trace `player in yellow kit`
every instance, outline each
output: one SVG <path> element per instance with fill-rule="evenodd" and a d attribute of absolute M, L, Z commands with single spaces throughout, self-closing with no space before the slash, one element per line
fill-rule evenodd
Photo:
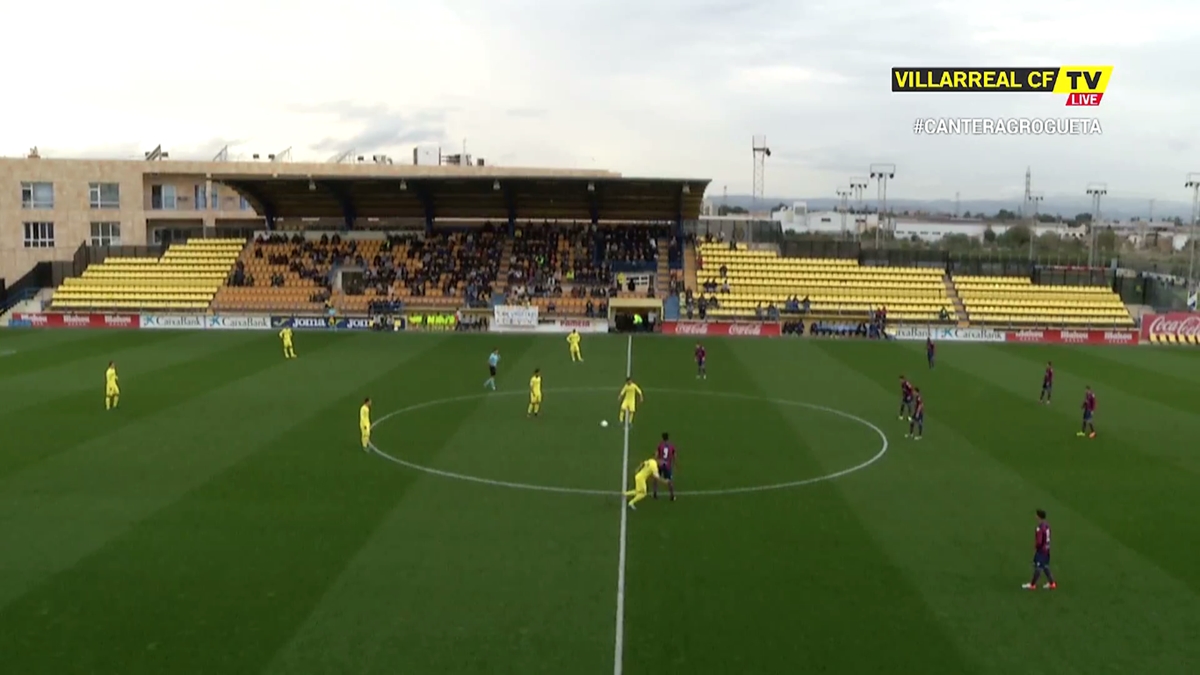
<path fill-rule="evenodd" d="M 365 452 L 369 451 L 370 445 L 371 423 L 370 417 L 371 399 L 367 397 L 360 408 L 360 428 L 362 448 Z"/>
<path fill-rule="evenodd" d="M 632 497 L 628 503 L 630 509 L 636 510 L 636 503 L 646 498 L 648 491 L 647 482 L 652 479 L 657 481 L 659 477 L 658 468 L 658 462 L 654 457 L 643 462 L 639 467 L 634 477 L 635 489 L 623 493 L 628 497 Z"/>
<path fill-rule="evenodd" d="M 289 327 L 285 327 L 279 332 L 279 336 L 282 342 L 285 359 L 291 359 L 296 358 L 293 342 L 293 330 Z"/>
<path fill-rule="evenodd" d="M 580 348 L 581 336 L 576 330 L 572 330 L 567 337 L 567 341 L 569 346 L 570 354 L 572 362 L 581 362 L 583 361 Z"/>
<path fill-rule="evenodd" d="M 527 415 L 530 417 L 535 417 L 539 415 L 542 401 L 542 379 L 540 373 L 540 369 L 535 369 L 529 383 L 529 403 Z"/>
<path fill-rule="evenodd" d="M 633 381 L 632 377 L 627 377 L 625 385 L 622 388 L 618 397 L 621 402 L 619 414 L 619 421 L 629 424 L 632 424 L 636 411 L 637 404 L 643 400 L 643 393 L 639 386 Z"/>
<path fill-rule="evenodd" d="M 106 410 L 114 409 L 118 406 L 120 394 L 117 371 L 116 372 L 115 362 L 110 361 L 106 370 L 105 377 L 106 385 L 105 400 Z"/>

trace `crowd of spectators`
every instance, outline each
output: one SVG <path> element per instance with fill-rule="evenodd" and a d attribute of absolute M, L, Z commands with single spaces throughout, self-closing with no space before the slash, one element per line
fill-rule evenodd
<path fill-rule="evenodd" d="M 493 284 L 498 275 L 501 240 L 495 228 L 489 225 L 477 231 L 446 233 L 440 233 L 409 243 L 407 260 L 420 262 L 419 266 L 400 263 L 396 267 L 397 278 L 414 298 L 426 296 L 431 288 L 438 288 L 444 296 L 461 296 L 468 307 L 487 306 L 493 291 Z"/>
<path fill-rule="evenodd" d="M 671 236 L 668 226 L 648 225 L 629 225 L 595 230 L 598 236 L 604 259 L 610 262 L 645 265 L 656 265 L 658 258 L 658 239 Z"/>

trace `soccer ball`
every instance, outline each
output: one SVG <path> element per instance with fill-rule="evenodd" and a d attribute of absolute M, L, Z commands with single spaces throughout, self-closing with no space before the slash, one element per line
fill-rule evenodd
<path fill-rule="evenodd" d="M 605 420 L 600 422 L 600 426 L 603 428 L 605 428 L 608 426 L 608 422 Z"/>

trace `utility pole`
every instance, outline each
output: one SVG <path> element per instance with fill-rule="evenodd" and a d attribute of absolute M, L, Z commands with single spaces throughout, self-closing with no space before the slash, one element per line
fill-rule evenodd
<path fill-rule="evenodd" d="M 847 218 L 848 202 L 852 193 L 851 190 L 839 188 L 835 191 L 840 200 L 839 209 L 841 213 L 841 229 L 842 237 L 846 239 L 847 231 Z"/>
<path fill-rule="evenodd" d="M 1091 222 L 1089 228 L 1090 239 L 1088 265 L 1090 268 L 1095 266 L 1095 262 L 1097 241 L 1097 230 L 1101 215 L 1101 198 L 1107 194 L 1107 185 L 1104 183 L 1090 183 L 1085 193 L 1090 196 L 1092 200 L 1092 207 Z"/>
<path fill-rule="evenodd" d="M 1195 291 L 1195 280 L 1196 236 L 1197 220 L 1200 215 L 1200 173 L 1188 173 L 1185 187 L 1193 189 L 1193 196 L 1192 215 L 1188 239 L 1189 251 L 1188 283 L 1189 295 Z"/>
<path fill-rule="evenodd" d="M 956 191 L 955 195 L 954 206 L 954 217 L 957 219 L 960 215 L 960 193 Z"/>

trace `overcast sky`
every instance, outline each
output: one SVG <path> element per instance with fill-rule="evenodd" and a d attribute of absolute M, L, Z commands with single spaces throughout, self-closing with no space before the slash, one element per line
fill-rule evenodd
<path fill-rule="evenodd" d="M 1106 181 L 1111 195 L 1189 200 L 1183 184 L 1187 171 L 1200 171 L 1200 7 L 1175 0 L 1010 0 L 1006 2 L 899 0 L 341 0 L 329 4 L 212 0 L 201 4 L 119 0 L 88 7 L 71 0 L 9 3 L 0 30 L 0 55 L 11 70 L 0 134 L 0 155 L 18 155 L 35 145 L 56 156 L 133 156 L 160 143 L 173 155 L 209 158 L 228 142 L 234 155 L 292 149 L 295 159 L 324 160 L 346 148 L 410 161 L 412 146 L 460 148 L 500 165 L 613 169 L 628 175 L 712 178 L 710 194 L 751 192 L 751 137 L 764 133 L 773 152 L 766 169 L 766 195 L 828 197 L 874 162 L 892 162 L 899 168 L 888 195 L 913 198 L 1004 198 L 1021 194 L 1025 165 L 1033 165 L 1035 189 L 1049 195 L 1082 193 L 1090 181 Z M 890 66 L 1053 66 L 1062 64 L 1114 65 L 1114 74 L 1101 108 L 1070 110 L 1061 96 L 1025 94 L 891 94 Z M 912 135 L 916 116 L 1065 116 L 1069 114 L 1100 117 L 1105 135 L 1067 138 L 931 138 Z"/>

